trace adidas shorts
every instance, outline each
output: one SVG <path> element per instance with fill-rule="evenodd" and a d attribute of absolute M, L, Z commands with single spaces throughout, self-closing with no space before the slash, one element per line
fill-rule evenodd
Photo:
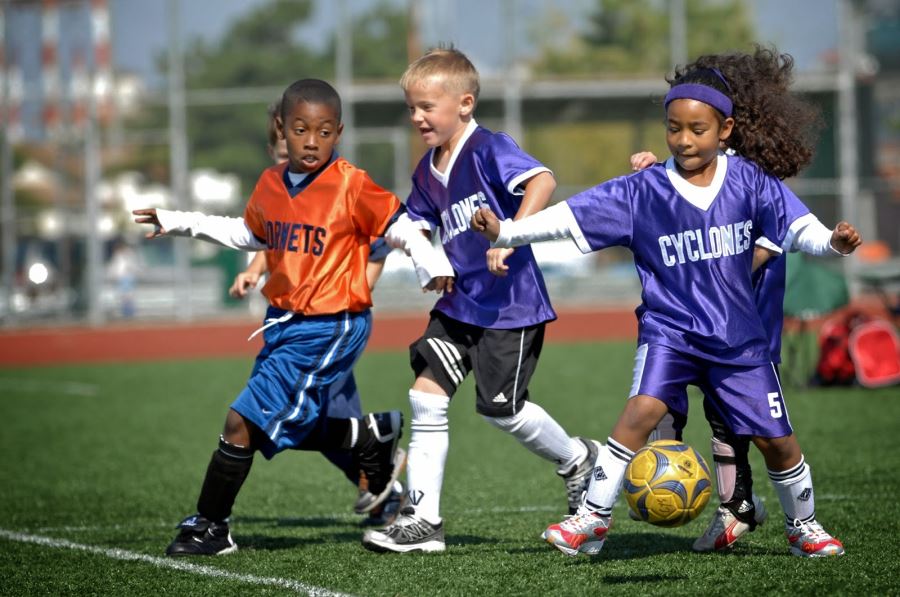
<path fill-rule="evenodd" d="M 527 386 L 536 367 L 543 343 L 545 323 L 517 329 L 496 329 L 484 328 L 457 321 L 436 310 L 431 312 L 431 318 L 423 336 L 410 345 L 410 361 L 416 377 L 428 368 L 443 390 L 452 397 L 469 372 L 473 370 L 476 387 L 476 412 L 491 417 L 505 417 L 518 413 L 528 398 Z"/>
<path fill-rule="evenodd" d="M 793 434 L 775 366 L 771 363 L 758 366 L 735 366 L 714 362 L 683 353 L 659 344 L 639 345 L 635 361 L 634 378 L 630 396 L 649 395 L 663 401 L 672 413 L 686 417 L 688 412 L 687 385 L 697 385 L 709 401 L 709 405 L 734 434 L 774 438 Z"/>

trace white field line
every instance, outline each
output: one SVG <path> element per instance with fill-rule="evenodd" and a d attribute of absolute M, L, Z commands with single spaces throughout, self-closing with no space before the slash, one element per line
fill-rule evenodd
<path fill-rule="evenodd" d="M 254 585 L 272 586 L 289 589 L 315 597 L 350 597 L 349 595 L 310 585 L 289 579 L 273 577 L 263 577 L 247 574 L 234 573 L 209 566 L 194 564 L 181 560 L 157 557 L 115 548 L 106 548 L 76 543 L 61 539 L 26 534 L 0 529 L 0 537 L 12 541 L 36 544 L 52 548 L 70 549 L 99 555 L 118 560 L 143 562 L 159 568 L 165 568 L 202 576 L 231 580 Z"/>
<path fill-rule="evenodd" d="M 99 391 L 99 386 L 95 384 L 91 384 L 73 381 L 61 381 L 34 379 L 12 378 L 0 378 L 0 389 L 11 389 L 16 391 L 32 393 L 59 394 L 64 394 L 76 396 L 96 396 Z"/>

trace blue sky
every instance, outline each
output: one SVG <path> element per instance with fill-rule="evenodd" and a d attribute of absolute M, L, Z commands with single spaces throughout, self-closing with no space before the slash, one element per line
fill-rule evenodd
<path fill-rule="evenodd" d="M 576 30 L 583 16 L 596 6 L 598 0 L 497 0 L 490 2 L 483 0 L 422 0 L 423 42 L 426 46 L 450 41 L 468 53 L 484 76 L 502 72 L 504 64 L 502 8 L 506 2 L 520 14 L 530 16 L 517 19 L 518 51 L 528 53 L 528 32 L 541 25 L 540 19 L 550 11 L 568 20 Z M 836 0 L 747 0 L 755 19 L 761 42 L 774 44 L 782 51 L 793 54 L 800 70 L 821 68 L 821 55 L 835 47 L 837 33 Z M 151 86 L 162 83 L 155 68 L 155 58 L 165 52 L 168 43 L 167 20 L 168 0 L 109 0 L 114 64 L 117 71 L 128 71 L 144 77 Z M 212 40 L 219 39 L 234 19 L 252 10 L 264 0 L 180 0 L 181 25 L 184 38 L 203 37 Z M 40 64 L 40 14 L 37 4 L 24 10 L 17 7 L 10 19 L 9 41 L 26 74 L 28 96 L 40 96 L 40 81 L 36 74 Z M 89 50 L 86 32 L 87 12 L 73 9 L 71 4 L 63 4 L 65 31 L 61 41 L 63 55 L 70 49 Z M 315 0 L 314 16 L 301 32 L 308 39 L 319 39 L 323 42 L 336 21 L 337 0 Z M 354 12 L 362 12 L 378 0 L 345 0 Z M 407 6 L 407 0 L 385 0 L 399 6 Z"/>
<path fill-rule="evenodd" d="M 761 41 L 774 43 L 780 50 L 794 55 L 801 70 L 814 69 L 820 66 L 819 56 L 835 47 L 837 24 L 836 0 L 757 0 L 748 3 L 753 11 Z M 452 41 L 471 56 L 481 71 L 486 74 L 500 70 L 503 64 L 503 35 L 499 35 L 502 1 L 486 3 L 482 0 L 421 0 L 423 19 L 423 41 L 427 46 L 442 41 Z M 115 60 L 118 68 L 153 77 L 154 56 L 166 50 L 166 1 L 110 0 Z M 249 11 L 263 0 L 181 0 L 182 30 L 185 36 L 200 36 L 218 40 L 233 19 Z M 578 17 L 596 6 L 597 0 L 557 0 L 552 3 L 540 0 L 508 0 L 520 13 L 538 16 L 544 14 L 548 6 L 571 20 L 573 28 L 578 28 Z M 311 34 L 332 28 L 336 18 L 335 0 L 317 0 L 313 19 L 303 32 Z M 346 0 L 354 11 L 362 11 L 375 0 Z M 520 40 L 525 37 L 526 28 L 537 25 L 520 18 L 519 27 Z M 406 0 L 387 0 L 405 7 Z M 524 41 L 519 44 L 520 51 L 528 51 Z"/>

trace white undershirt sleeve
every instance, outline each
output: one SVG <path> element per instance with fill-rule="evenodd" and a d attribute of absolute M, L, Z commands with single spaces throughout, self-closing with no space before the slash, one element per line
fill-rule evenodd
<path fill-rule="evenodd" d="M 191 212 L 157 209 L 156 213 L 161 225 L 166 234 L 174 236 L 186 236 L 219 244 L 230 248 L 249 251 L 257 251 L 266 249 L 266 244 L 260 241 L 253 234 L 242 217 L 236 218 L 232 217 L 207 215 L 200 212 Z"/>
<path fill-rule="evenodd" d="M 451 277 L 455 275 L 453 268 L 443 251 L 435 248 L 429 239 L 424 236 L 421 228 L 411 221 L 407 214 L 403 213 L 387 230 L 384 237 L 387 244 L 393 248 L 400 248 L 411 257 L 420 285 L 424 288 L 434 277 Z"/>
<path fill-rule="evenodd" d="M 505 248 L 513 247 L 537 242 L 567 238 L 575 239 L 576 233 L 579 229 L 570 208 L 564 201 L 522 219 L 515 221 L 508 219 L 501 221 L 498 238 L 492 243 L 492 247 Z"/>
<path fill-rule="evenodd" d="M 791 251 L 798 251 L 817 256 L 830 255 L 845 255 L 838 251 L 831 245 L 832 231 L 824 226 L 813 214 L 807 214 L 792 223 L 784 245 Z"/>

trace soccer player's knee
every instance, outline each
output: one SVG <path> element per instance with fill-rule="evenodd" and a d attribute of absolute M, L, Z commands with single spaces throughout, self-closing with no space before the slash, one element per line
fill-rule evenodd
<path fill-rule="evenodd" d="M 448 396 L 414 390 L 409 390 L 409 398 L 412 415 L 410 426 L 413 431 L 442 431 L 448 429 L 448 411 L 450 399 Z"/>
<path fill-rule="evenodd" d="M 529 416 L 534 409 L 540 409 L 540 407 L 530 402 L 525 402 L 520 411 L 510 416 L 501 416 L 481 415 L 485 420 L 493 426 L 499 429 L 512 433 L 519 431 L 530 419 L 535 417 Z"/>

